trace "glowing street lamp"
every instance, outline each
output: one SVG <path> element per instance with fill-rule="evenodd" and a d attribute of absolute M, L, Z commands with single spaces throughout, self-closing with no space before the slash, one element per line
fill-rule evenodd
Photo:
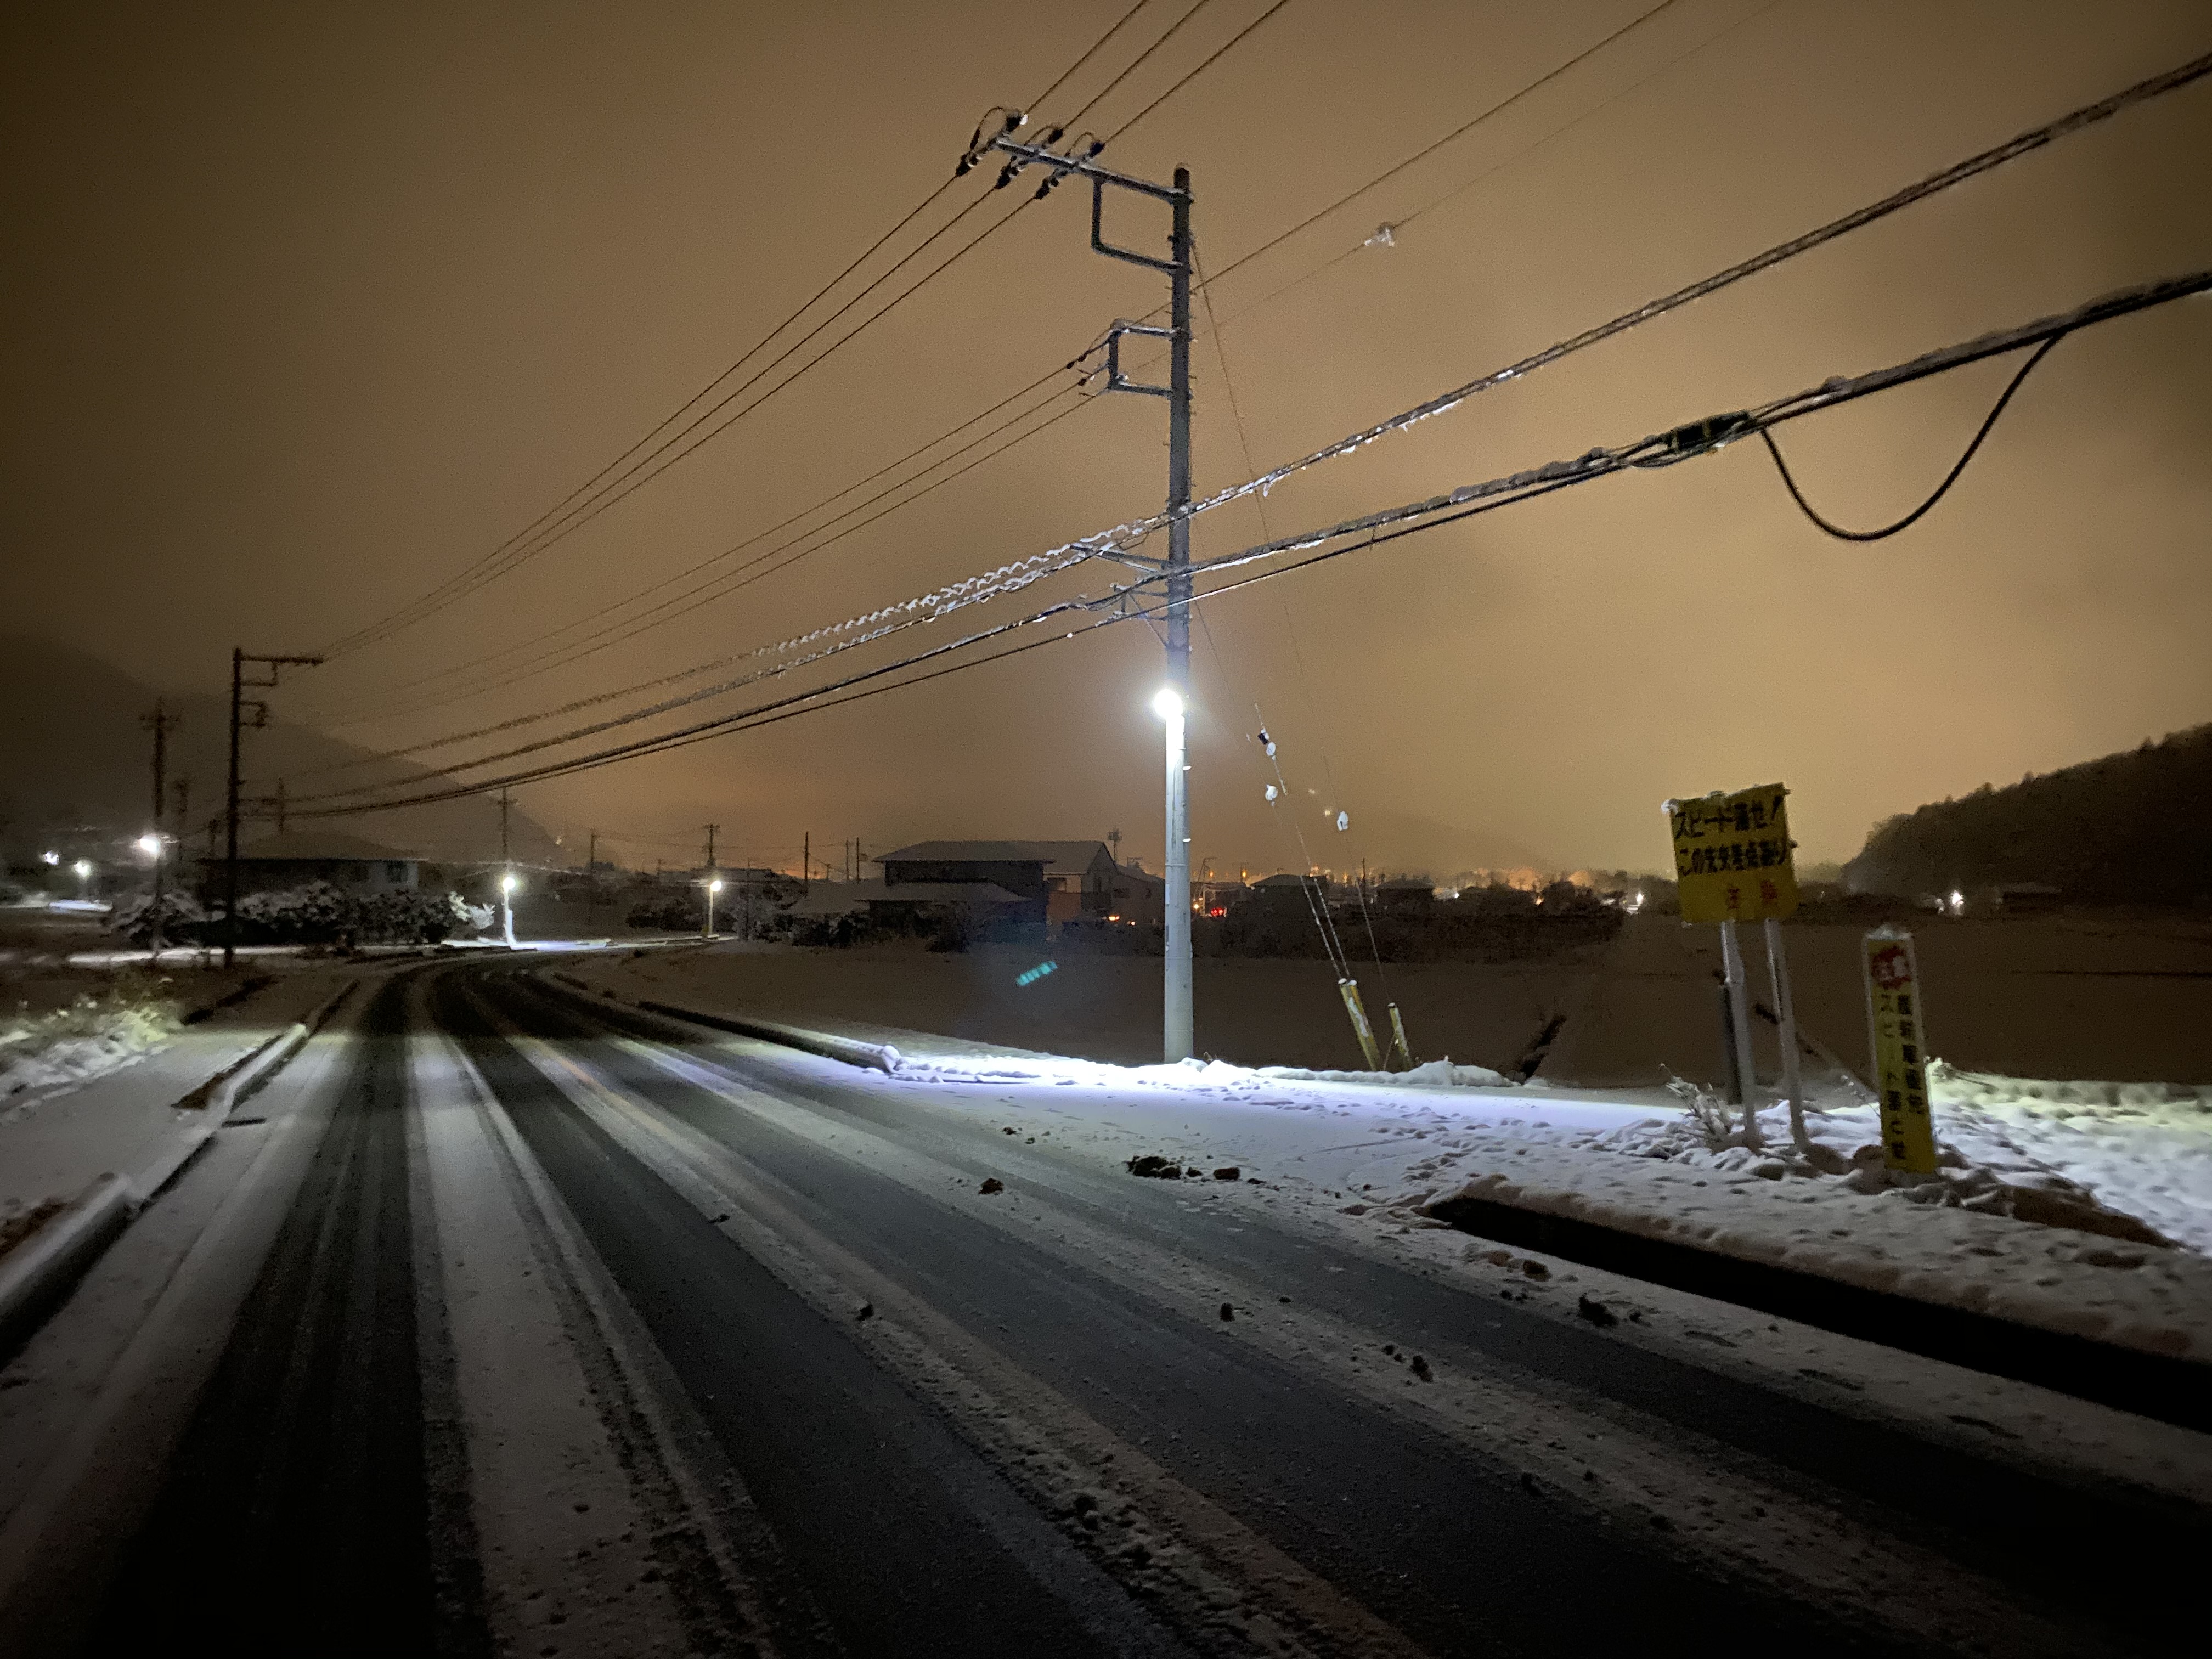
<path fill-rule="evenodd" d="M 714 938 L 714 927 L 715 897 L 724 888 L 724 880 L 717 875 L 704 884 L 708 896 L 702 938 L 709 939 Z"/>
<path fill-rule="evenodd" d="M 88 896 L 88 884 L 94 867 L 90 861 L 80 859 L 71 866 L 80 883 L 80 900 Z"/>
<path fill-rule="evenodd" d="M 514 927 L 513 897 L 520 884 L 518 878 L 511 870 L 502 874 L 500 883 L 501 896 L 502 926 L 504 941 L 508 947 L 513 948 L 516 943 Z"/>
<path fill-rule="evenodd" d="M 61 861 L 61 856 L 58 851 L 49 850 L 41 854 L 42 861 L 49 866 L 58 866 Z"/>
<path fill-rule="evenodd" d="M 160 858 L 163 846 L 159 836 L 150 832 L 139 837 L 135 844 L 139 851 L 155 860 Z"/>

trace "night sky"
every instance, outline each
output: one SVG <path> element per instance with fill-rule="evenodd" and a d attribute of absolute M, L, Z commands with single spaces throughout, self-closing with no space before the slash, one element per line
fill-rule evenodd
<path fill-rule="evenodd" d="M 1 513 L 11 623 L 88 649 L 157 686 L 215 690 L 231 648 L 310 652 L 413 599 L 499 546 L 708 381 L 945 179 L 985 109 L 1034 99 L 1124 8 L 1115 4 L 13 6 L 0 27 Z M 1658 868 L 1663 796 L 1785 780 L 1804 859 L 1847 858 L 1877 818 L 2210 719 L 2212 301 L 2197 299 L 2069 337 L 2027 383 L 1958 489 L 1913 532 L 1865 548 L 1827 540 L 1798 516 L 1756 443 L 1437 530 L 1215 602 L 1194 647 L 1194 855 L 1226 867 L 1296 863 L 1247 735 L 1266 719 L 1322 862 L 1513 861 Z M 1195 471 L 1200 493 L 1288 459 L 1816 224 L 2033 125 L 2212 48 L 2203 3 L 1679 0 L 1500 117 L 1219 282 L 1220 337 L 1196 343 Z M 1165 466 L 1160 400 L 1102 397 L 909 507 L 777 574 L 558 672 L 409 714 L 407 682 L 592 617 L 876 470 L 1164 301 L 1165 279 L 1088 252 L 1086 195 L 1074 185 L 1032 207 L 865 333 L 662 477 L 495 584 L 281 692 L 279 712 L 368 744 L 401 744 L 537 710 L 794 634 L 1158 509 Z M 2212 82 L 2200 82 L 1441 418 L 1197 521 L 1199 556 L 1350 515 L 1759 401 L 2212 260 Z M 717 820 L 728 859 L 782 863 L 849 836 L 1104 835 L 1158 867 L 1158 641 L 1137 623 L 913 690 L 520 792 L 538 820 L 648 865 Z M 1106 160 L 1147 177 L 1192 167 L 1201 264 L 1216 270 L 1651 9 L 1652 0 L 1560 6 L 1295 0 L 1114 144 Z M 1787 428 L 1782 440 L 1816 505 L 1853 526 L 1897 517 L 1941 479 L 2014 365 L 1979 367 Z M 1109 131 L 1261 13 L 1265 0 L 1212 0 L 1085 123 Z M 1039 116 L 1066 115 L 1188 7 L 1155 0 Z M 1159 248 L 1165 211 L 1115 202 L 1121 240 Z M 916 222 L 932 229 L 989 184 L 985 172 Z"/>

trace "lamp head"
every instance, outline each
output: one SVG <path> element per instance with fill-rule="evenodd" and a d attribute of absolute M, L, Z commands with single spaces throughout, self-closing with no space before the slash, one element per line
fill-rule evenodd
<path fill-rule="evenodd" d="M 1186 707 L 1180 695 L 1173 687 L 1163 687 L 1152 700 L 1152 711 L 1164 721 L 1176 721 L 1182 720 Z"/>

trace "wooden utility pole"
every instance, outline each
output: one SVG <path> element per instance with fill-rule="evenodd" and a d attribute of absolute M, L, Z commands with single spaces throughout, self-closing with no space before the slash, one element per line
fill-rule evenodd
<path fill-rule="evenodd" d="M 141 724 L 153 732 L 152 769 L 153 901 L 149 945 L 154 960 L 157 960 L 165 942 L 163 916 L 165 897 L 166 842 L 162 830 L 165 786 L 166 749 L 168 732 L 180 724 L 180 717 L 167 715 L 162 702 L 158 698 L 152 714 L 141 717 Z"/>
<path fill-rule="evenodd" d="M 240 735 L 246 722 L 242 711 L 249 706 L 255 712 L 250 723 L 256 730 L 266 726 L 269 709 L 265 701 L 243 699 L 243 690 L 276 687 L 283 665 L 319 665 L 323 659 L 318 656 L 249 654 L 234 647 L 228 718 L 228 761 L 227 782 L 223 946 L 225 969 L 234 965 L 239 873 L 238 864 L 238 839 L 240 799 Z M 249 663 L 267 668 L 267 678 L 246 679 L 244 668 Z"/>

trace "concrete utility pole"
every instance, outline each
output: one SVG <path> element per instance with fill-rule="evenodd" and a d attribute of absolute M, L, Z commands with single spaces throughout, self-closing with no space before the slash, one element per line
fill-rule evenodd
<path fill-rule="evenodd" d="M 596 844 L 599 832 L 593 830 L 588 832 L 588 846 L 586 866 L 586 920 L 588 925 L 594 916 L 596 905 Z"/>
<path fill-rule="evenodd" d="M 243 699 L 245 689 L 270 689 L 277 685 L 283 665 L 319 666 L 323 659 L 319 656 L 250 654 L 234 647 L 228 716 L 228 757 L 227 783 L 223 941 L 223 965 L 228 969 L 234 964 L 238 890 L 238 840 L 240 799 L 240 738 L 246 707 L 253 708 L 252 728 L 266 727 L 269 710 L 265 701 Z M 245 670 L 248 663 L 266 668 L 267 678 L 246 678 Z"/>
<path fill-rule="evenodd" d="M 706 893 L 706 908 L 702 936 L 704 940 L 714 938 L 714 900 L 720 886 L 715 859 L 715 839 L 719 828 L 717 824 L 710 823 L 706 826 L 705 871 L 702 880 Z"/>
<path fill-rule="evenodd" d="M 1003 118 L 1000 131 L 987 137 L 990 117 L 977 131 L 957 172 L 965 173 L 992 151 L 1008 156 L 997 184 L 1002 189 L 1028 166 L 1043 167 L 1048 174 L 1036 193 L 1041 198 L 1072 173 L 1088 178 L 1092 186 L 1091 247 L 1099 253 L 1164 273 L 1170 280 L 1170 324 L 1166 329 L 1116 319 L 1104 338 L 1106 390 L 1163 397 L 1169 402 L 1168 556 L 1164 563 L 1120 551 L 1114 558 L 1155 574 L 1166 591 L 1165 683 L 1152 703 L 1164 726 L 1165 865 L 1163 1052 L 1170 1064 L 1191 1056 L 1194 1046 L 1186 720 L 1189 698 L 1189 508 L 1191 499 L 1190 301 L 1194 258 L 1189 169 L 1177 167 L 1171 186 L 1115 173 L 1096 164 L 1103 140 L 1076 141 L 1063 153 L 1051 149 L 1064 135 L 1055 127 L 1034 143 L 1020 143 L 1012 136 L 1027 124 L 1020 112 L 994 112 Z M 1103 194 L 1108 185 L 1169 204 L 1172 214 L 1168 260 L 1111 245 L 1103 238 Z M 1166 338 L 1170 346 L 1170 380 L 1165 387 L 1129 380 L 1121 371 L 1119 342 L 1128 335 Z"/>
<path fill-rule="evenodd" d="M 162 702 L 158 698 L 152 714 L 141 717 L 141 725 L 153 732 L 152 768 L 152 814 L 151 832 L 154 842 L 152 929 L 149 942 L 153 959 L 156 961 L 164 945 L 163 911 L 165 896 L 166 844 L 162 830 L 165 789 L 166 747 L 168 732 L 181 723 L 180 717 L 167 715 Z"/>
<path fill-rule="evenodd" d="M 514 928 L 512 896 L 517 884 L 510 859 L 509 821 L 512 801 L 509 789 L 503 785 L 498 803 L 500 811 L 501 874 L 500 883 L 504 944 L 513 949 L 516 943 Z"/>

